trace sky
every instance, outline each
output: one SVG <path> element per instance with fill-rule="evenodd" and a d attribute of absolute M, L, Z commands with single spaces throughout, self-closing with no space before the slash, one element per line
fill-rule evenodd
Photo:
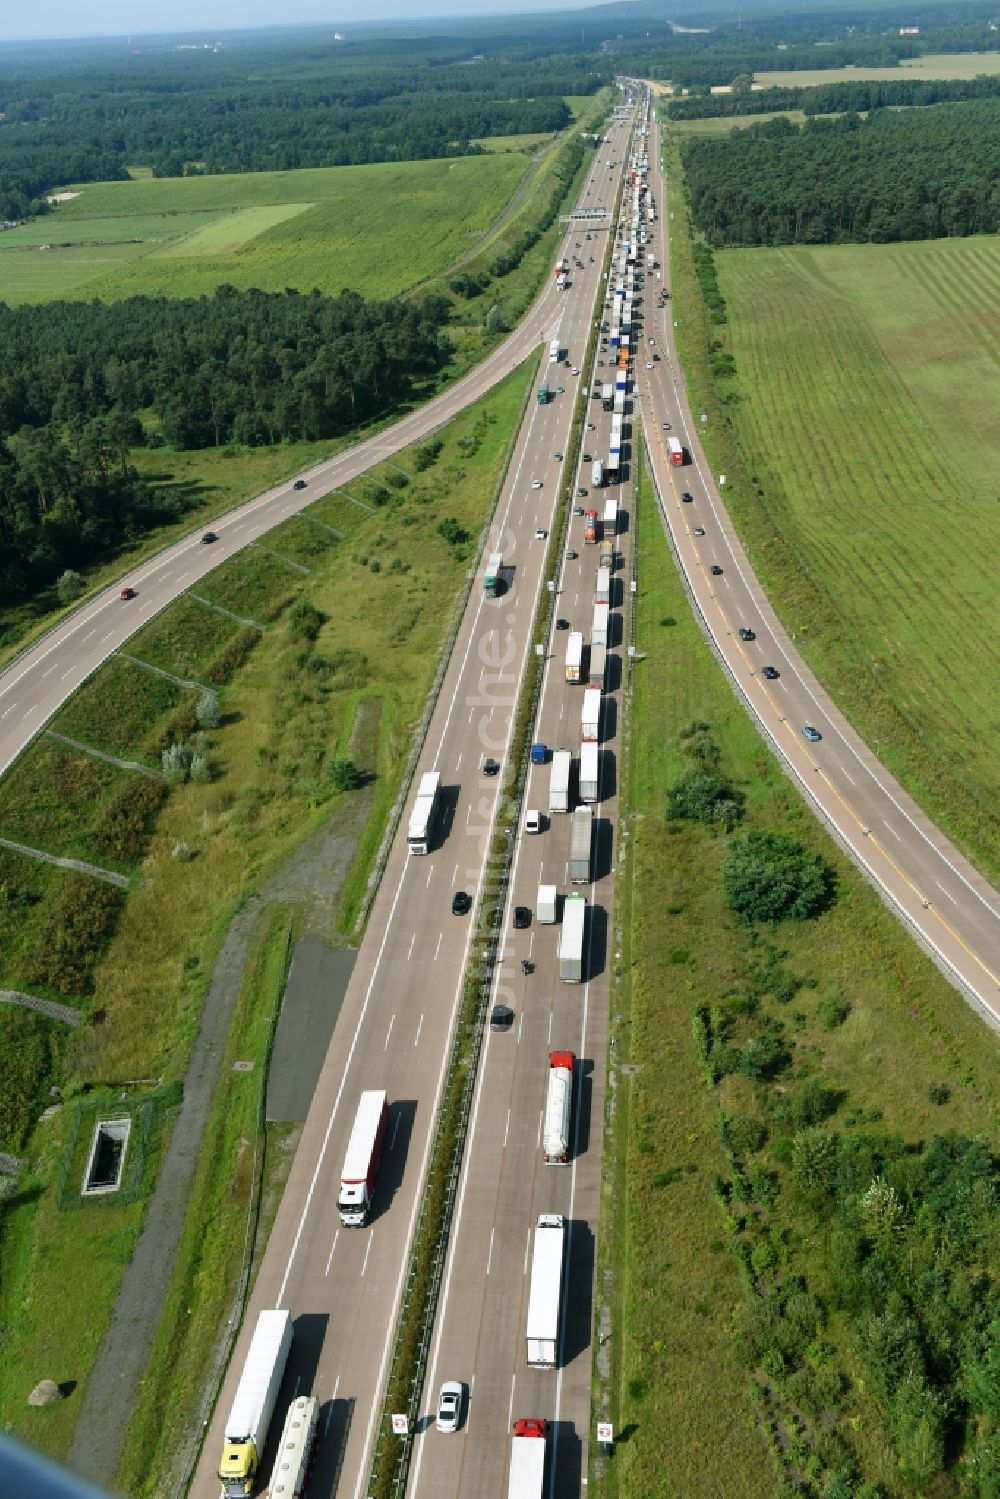
<path fill-rule="evenodd" d="M 466 16 L 531 11 L 538 13 L 566 8 L 581 9 L 581 0 L 473 0 L 35 0 L 29 5 L 18 5 L 12 0 L 0 0 L 0 41 L 127 35 L 161 32 L 228 30 L 262 26 L 318 23 L 347 30 L 353 21 L 414 20 L 426 16 Z"/>

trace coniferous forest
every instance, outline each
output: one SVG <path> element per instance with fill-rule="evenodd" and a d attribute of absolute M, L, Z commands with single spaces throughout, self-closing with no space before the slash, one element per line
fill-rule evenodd
<path fill-rule="evenodd" d="M 798 127 L 783 117 L 731 132 L 727 139 L 694 139 L 684 144 L 682 154 L 696 223 L 713 244 L 734 246 L 896 241 L 990 233 L 1000 228 L 1000 101 L 990 99 L 920 110 L 811 120 Z"/>
<path fill-rule="evenodd" d="M 449 305 L 429 297 L 422 303 L 370 303 L 356 294 L 270 294 L 222 287 L 211 297 L 192 299 L 133 298 L 114 304 L 57 303 L 12 309 L 0 304 L 0 594 L 8 603 L 53 580 L 65 567 L 90 563 L 113 544 L 175 517 L 184 500 L 141 479 L 128 459 L 131 447 L 151 439 L 185 450 L 234 442 L 246 445 L 335 437 L 406 399 L 415 377 L 431 375 L 445 362 L 449 346 L 441 331 Z"/>

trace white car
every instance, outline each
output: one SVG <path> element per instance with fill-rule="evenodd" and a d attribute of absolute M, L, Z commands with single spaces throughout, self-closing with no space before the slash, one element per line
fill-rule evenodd
<path fill-rule="evenodd" d="M 571 374 L 575 376 L 579 376 L 579 369 L 576 367 L 571 367 Z"/>
<path fill-rule="evenodd" d="M 531 488 L 534 490 L 540 490 L 543 486 L 543 481 L 536 479 L 531 482 Z"/>
<path fill-rule="evenodd" d="M 541 813 L 535 809 L 530 809 L 526 811 L 524 825 L 524 830 L 526 834 L 539 834 L 542 830 L 542 824 Z"/>
<path fill-rule="evenodd" d="M 654 366 L 653 366 L 652 362 L 647 362 L 646 365 L 646 369 L 648 370 L 652 370 Z"/>
<path fill-rule="evenodd" d="M 546 529 L 540 528 L 536 528 L 534 535 L 536 540 L 543 540 L 547 539 L 548 533 Z"/>
<path fill-rule="evenodd" d="M 464 1392 L 462 1384 L 455 1381 L 446 1381 L 441 1386 L 435 1422 L 438 1432 L 453 1433 L 457 1431 L 461 1418 Z"/>

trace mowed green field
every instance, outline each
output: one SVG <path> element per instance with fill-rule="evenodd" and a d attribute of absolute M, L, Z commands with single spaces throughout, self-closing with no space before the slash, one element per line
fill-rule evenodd
<path fill-rule="evenodd" d="M 820 86 L 838 82 L 897 80 L 908 75 L 930 80 L 947 79 L 970 79 L 982 75 L 1000 73 L 1000 52 L 981 53 L 931 54 L 899 61 L 899 67 L 846 67 L 838 69 L 813 69 L 793 71 L 762 71 L 754 74 L 755 83 L 768 87 Z"/>
<path fill-rule="evenodd" d="M 389 297 L 444 269 L 464 251 L 476 245 L 505 206 L 530 165 L 526 154 L 515 153 L 408 163 L 85 185 L 45 218 L 0 235 L 0 294 L 7 303 L 39 302 L 64 297 L 115 299 L 137 294 L 196 295 L 224 283 L 279 291 L 286 287 L 335 293 L 347 286 L 371 297 Z"/>
<path fill-rule="evenodd" d="M 785 547 L 768 536 L 749 505 L 743 518 L 760 567 L 800 644 L 858 727 L 935 815 L 943 814 L 988 864 L 999 770 L 1000 594 L 996 578 L 1000 549 L 1000 239 L 980 238 L 886 245 L 727 251 L 717 254 L 719 281 L 728 305 L 740 400 L 728 408 Z M 827 609 L 823 621 L 804 618 L 810 583 Z"/>

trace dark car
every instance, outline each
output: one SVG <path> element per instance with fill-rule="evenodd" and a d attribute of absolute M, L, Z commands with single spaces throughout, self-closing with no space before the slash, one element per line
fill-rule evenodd
<path fill-rule="evenodd" d="M 721 576 L 723 573 L 723 568 L 717 564 L 712 564 L 710 570 L 711 574 L 714 576 Z"/>
<path fill-rule="evenodd" d="M 297 491 L 304 490 L 307 486 L 307 481 L 301 478 L 294 481 L 293 489 Z"/>
<path fill-rule="evenodd" d="M 523 906 L 516 906 L 514 910 L 513 921 L 514 928 L 519 930 L 528 928 L 531 923 L 531 910 Z"/>
<path fill-rule="evenodd" d="M 772 666 L 765 666 L 762 671 L 762 675 L 769 680 L 776 680 L 779 678 L 780 674 L 778 670 Z"/>
<path fill-rule="evenodd" d="M 484 759 L 482 768 L 485 775 L 490 776 L 496 776 L 500 770 L 500 763 L 494 758 L 489 756 Z"/>
<path fill-rule="evenodd" d="M 569 621 L 564 618 L 557 618 L 555 628 L 558 630 L 564 630 L 569 629 Z"/>
<path fill-rule="evenodd" d="M 125 586 L 120 593 L 120 599 L 123 601 L 127 601 L 136 598 L 136 592 L 134 588 L 130 586 Z"/>
<path fill-rule="evenodd" d="M 699 537 L 703 537 L 705 534 L 705 528 L 701 526 L 696 526 L 692 528 L 692 535 Z"/>
<path fill-rule="evenodd" d="M 592 461 L 592 458 L 590 452 L 584 452 L 582 455 L 582 460 L 584 463 L 588 463 Z"/>
<path fill-rule="evenodd" d="M 217 534 L 211 531 L 208 531 L 201 536 L 201 544 L 210 544 L 218 540 Z"/>
<path fill-rule="evenodd" d="M 682 501 L 685 503 L 693 503 L 693 495 L 689 492 L 686 491 L 682 493 Z"/>
<path fill-rule="evenodd" d="M 470 911 L 472 903 L 471 898 L 466 891 L 459 890 L 454 894 L 451 908 L 454 915 L 465 915 Z"/>
<path fill-rule="evenodd" d="M 738 632 L 741 640 L 746 641 L 752 641 L 756 638 L 753 630 L 747 627 L 740 627 Z"/>
<path fill-rule="evenodd" d="M 502 1032 L 511 1029 L 514 1017 L 514 1012 L 510 1007 L 500 1004 L 493 1006 L 490 1016 L 489 1027 L 491 1031 Z"/>
<path fill-rule="evenodd" d="M 802 728 L 802 734 L 809 742 L 814 743 L 819 742 L 822 738 L 821 733 L 811 725 L 806 724 Z"/>

